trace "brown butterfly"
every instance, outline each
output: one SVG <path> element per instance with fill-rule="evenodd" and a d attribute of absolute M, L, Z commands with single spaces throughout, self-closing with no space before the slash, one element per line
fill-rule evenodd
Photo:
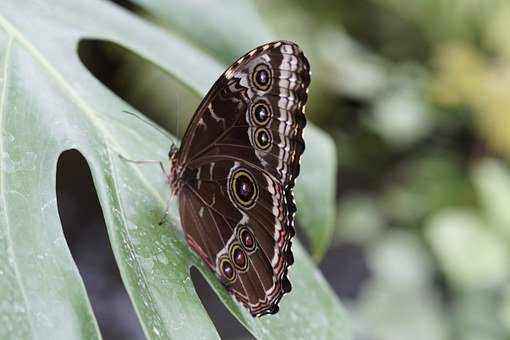
<path fill-rule="evenodd" d="M 256 48 L 238 60 L 223 73 L 200 104 L 186 131 L 180 148 L 172 147 L 170 152 L 171 172 L 168 179 L 173 193 L 178 197 L 181 222 L 189 245 L 202 258 L 230 292 L 255 316 L 277 312 L 279 300 L 292 289 L 287 276 L 288 267 L 293 263 L 291 240 L 294 235 L 294 216 L 296 209 L 293 194 L 294 182 L 299 173 L 301 156 L 304 150 L 302 133 L 306 123 L 304 112 L 310 78 L 310 65 L 295 42 L 277 41 Z"/>

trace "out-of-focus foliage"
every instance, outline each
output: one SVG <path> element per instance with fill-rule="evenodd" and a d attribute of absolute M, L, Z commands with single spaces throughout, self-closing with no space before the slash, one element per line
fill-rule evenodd
<path fill-rule="evenodd" d="M 509 339 L 510 335 L 510 106 L 510 2 L 500 0 L 427 0 L 295 1 L 260 1 L 262 11 L 282 36 L 298 40 L 310 56 L 314 74 L 308 116 L 335 137 L 338 153 L 338 212 L 335 242 L 339 247 L 346 243 L 362 246 L 371 272 L 370 278 L 361 284 L 359 295 L 349 304 L 359 338 L 388 339 Z"/>

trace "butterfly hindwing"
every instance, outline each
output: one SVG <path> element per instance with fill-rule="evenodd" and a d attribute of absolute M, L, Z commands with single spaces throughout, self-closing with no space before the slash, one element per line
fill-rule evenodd
<path fill-rule="evenodd" d="M 288 226 L 288 210 L 286 209 L 283 188 L 269 173 L 251 166 L 247 163 L 222 159 L 210 162 L 192 171 L 194 180 L 190 180 L 180 196 L 184 201 L 179 204 L 186 208 L 182 213 L 191 215 L 182 218 L 193 221 L 195 227 L 188 234 L 188 241 L 192 246 L 205 260 L 231 292 L 255 314 L 265 311 L 273 311 L 277 303 L 290 288 L 286 275 L 292 257 L 287 254 L 290 248 L 290 238 Z M 244 178 L 252 183 L 257 203 L 246 209 L 242 208 L 248 203 L 237 197 L 235 191 L 236 182 Z M 222 267 L 224 257 L 228 260 L 235 272 L 235 276 L 229 277 Z M 235 249 L 241 250 L 246 266 L 236 263 Z"/>
<path fill-rule="evenodd" d="M 204 260 L 217 275 L 231 293 L 255 315 L 274 313 L 282 296 L 291 289 L 287 274 L 289 265 L 293 263 L 291 240 L 294 234 L 294 220 L 295 207 L 292 191 L 295 179 L 299 173 L 299 161 L 304 149 L 302 132 L 306 122 L 304 111 L 310 79 L 308 62 L 296 44 L 284 40 L 264 45 L 250 52 L 233 64 L 217 81 L 196 112 L 185 134 L 181 148 L 172 159 L 171 186 L 178 193 L 181 219 L 189 244 Z"/>

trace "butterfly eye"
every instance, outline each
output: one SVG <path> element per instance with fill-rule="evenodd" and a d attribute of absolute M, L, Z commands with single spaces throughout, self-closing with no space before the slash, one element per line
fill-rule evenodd
<path fill-rule="evenodd" d="M 222 257 L 219 265 L 220 271 L 223 277 L 229 282 L 233 282 L 235 279 L 236 273 L 234 268 L 232 264 L 228 258 L 226 257 Z"/>
<path fill-rule="evenodd" d="M 252 74 L 252 81 L 256 88 L 262 91 L 266 91 L 270 88 L 272 80 L 272 76 L 271 71 L 268 65 L 261 63 L 256 66 Z"/>
<path fill-rule="evenodd" d="M 237 244 L 234 244 L 234 245 L 231 249 L 230 253 L 232 261 L 235 265 L 236 269 L 242 272 L 246 271 L 248 267 L 248 262 L 247 257 L 245 253 L 241 247 Z"/>
<path fill-rule="evenodd" d="M 240 242 L 243 247 L 248 253 L 253 252 L 256 248 L 256 244 L 255 239 L 253 235 L 250 230 L 243 226 L 238 235 Z"/>
<path fill-rule="evenodd" d="M 260 128 L 256 130 L 255 135 L 255 140 L 258 148 L 262 149 L 263 150 L 268 148 L 271 144 L 271 137 L 269 131 L 265 128 Z"/>
<path fill-rule="evenodd" d="M 172 144 L 169 151 L 168 155 L 169 159 L 173 159 L 172 158 L 178 150 L 178 149 L 172 142 Z"/>
<path fill-rule="evenodd" d="M 232 176 L 230 181 L 229 189 L 236 201 L 241 205 L 246 208 L 251 208 L 255 202 L 257 197 L 258 191 L 256 184 L 252 176 L 245 170 L 239 169 Z"/>
<path fill-rule="evenodd" d="M 269 121 L 270 117 L 270 108 L 265 102 L 261 101 L 254 104 L 251 109 L 252 119 L 255 123 L 260 125 L 264 125 Z"/>

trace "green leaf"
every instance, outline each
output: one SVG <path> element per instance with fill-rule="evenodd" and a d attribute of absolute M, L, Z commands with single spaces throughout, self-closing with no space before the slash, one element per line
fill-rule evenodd
<path fill-rule="evenodd" d="M 508 208 L 510 205 L 510 174 L 507 167 L 500 161 L 493 159 L 486 159 L 475 166 L 472 171 L 473 181 L 488 220 L 495 231 L 500 233 L 506 240 L 510 240 L 510 212 Z"/>
<path fill-rule="evenodd" d="M 238 1 L 232 0 L 224 1 L 220 7 L 214 2 L 203 1 L 199 7 L 196 3 L 173 0 L 168 1 L 154 0 L 132 0 L 143 8 L 168 26 L 185 36 L 190 37 L 197 45 L 202 46 L 226 62 L 225 67 L 243 54 L 260 44 L 277 39 L 265 26 L 251 1 Z M 300 177 L 297 181 L 296 190 L 296 198 L 298 206 L 297 218 L 310 241 L 312 254 L 317 261 L 321 258 L 331 243 L 335 220 L 336 160 L 336 153 L 334 141 L 324 132 L 317 128 L 309 122 L 305 131 L 306 151 L 303 156 Z M 313 95 L 313 79 L 310 94 Z M 307 107 L 308 111 L 314 108 Z"/>
<path fill-rule="evenodd" d="M 452 209 L 443 211 L 435 215 L 429 222 L 426 228 L 426 236 L 434 253 L 438 257 L 439 264 L 454 288 L 463 290 L 472 289 L 477 289 L 481 290 L 500 286 L 505 281 L 509 274 L 510 254 L 502 238 L 492 232 L 481 218 L 475 212 L 465 209 Z"/>
<path fill-rule="evenodd" d="M 385 231 L 385 221 L 383 213 L 380 208 L 376 199 L 368 194 L 355 193 L 347 195 L 342 199 L 338 209 L 338 216 L 337 223 L 338 233 L 336 234 L 335 241 L 339 241 L 348 242 L 365 245 L 372 243 L 382 235 Z"/>
<path fill-rule="evenodd" d="M 135 159 L 166 158 L 169 141 L 148 125 L 121 112 L 130 108 L 89 73 L 81 63 L 76 51 L 79 40 L 85 38 L 110 40 L 137 53 L 165 70 L 191 88 L 203 94 L 224 68 L 186 43 L 105 1 L 54 1 L 42 3 L 36 1 L 0 2 L 0 156 L 0 338 L 92 339 L 101 337 L 81 279 L 67 246 L 58 215 L 55 188 L 57 159 L 64 150 L 77 149 L 84 155 L 90 167 L 105 219 L 113 251 L 124 283 L 139 317 L 147 338 L 219 338 L 193 287 L 189 273 L 191 265 L 199 268 L 226 306 L 257 338 L 267 339 L 287 337 L 349 339 L 349 333 L 343 307 L 297 241 L 295 247 L 295 263 L 289 274 L 294 286 L 293 292 L 283 299 L 280 314 L 255 320 L 228 295 L 216 278 L 187 246 L 177 223 L 176 206 L 172 206 L 170 225 L 158 225 L 169 191 L 158 167 L 138 167 L 120 160 L 119 154 Z M 311 201 L 317 211 L 324 208 Z"/>
<path fill-rule="evenodd" d="M 202 1 L 196 2 L 173 0 L 132 0 L 132 2 L 139 5 L 160 23 L 170 30 L 178 32 L 194 42 L 199 46 L 209 51 L 230 65 L 234 60 L 255 47 L 264 43 L 273 38 L 271 33 L 262 20 L 252 1 L 223 0 L 220 6 L 214 1 Z"/>
<path fill-rule="evenodd" d="M 402 339 L 426 340 L 431 339 L 448 339 L 448 326 L 441 301 L 433 285 L 433 267 L 426 251 L 418 239 L 413 233 L 391 230 L 382 238 L 374 242 L 373 246 L 368 251 L 368 264 L 372 271 L 371 279 L 364 286 L 357 304 L 354 309 L 355 314 L 360 323 L 369 327 L 360 327 L 358 338 L 389 340 Z"/>
<path fill-rule="evenodd" d="M 498 315 L 503 327 L 506 332 L 507 336 L 510 335 L 510 288 L 507 284 L 503 291 L 502 297 L 499 301 L 500 306 L 499 307 L 499 311 Z"/>
<path fill-rule="evenodd" d="M 467 1 L 455 0 L 446 2 L 441 0 L 420 0 L 416 1 L 388 0 L 376 0 L 376 3 L 389 9 L 418 26 L 431 43 L 442 42 L 450 40 L 469 40 L 474 42 L 478 40 L 483 32 L 494 20 L 495 14 L 501 13 L 507 5 L 507 1 L 493 0 L 486 1 L 482 0 Z"/>
<path fill-rule="evenodd" d="M 498 306 L 505 297 L 501 296 L 503 292 L 497 292 L 493 290 L 483 290 L 479 291 L 475 290 L 458 294 L 452 305 L 451 312 L 452 325 L 453 331 L 451 335 L 453 339 L 482 340 L 500 340 L 509 338 L 505 334 L 504 329 L 504 325 L 499 317 Z"/>

